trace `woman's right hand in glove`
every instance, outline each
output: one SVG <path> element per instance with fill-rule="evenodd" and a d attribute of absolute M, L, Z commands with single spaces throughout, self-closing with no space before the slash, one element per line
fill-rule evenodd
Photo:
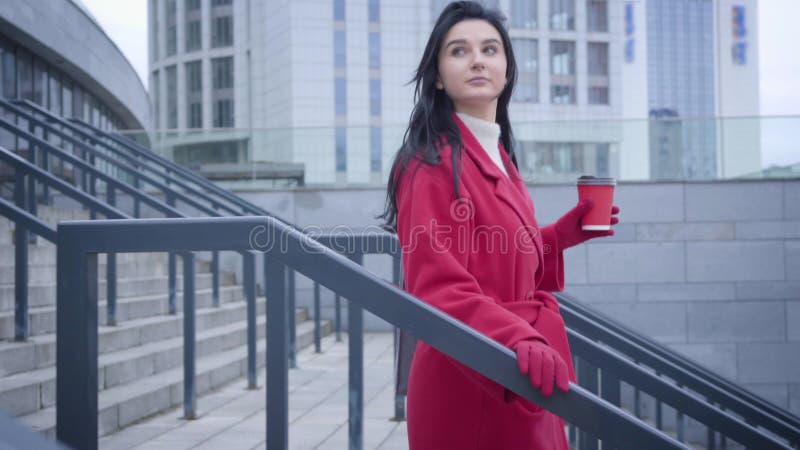
<path fill-rule="evenodd" d="M 547 344 L 537 340 L 525 340 L 518 343 L 514 349 L 516 351 L 518 367 L 523 374 L 527 374 L 533 387 L 540 390 L 543 396 L 548 397 L 553 393 L 555 385 L 563 392 L 569 391 L 569 373 L 567 365 L 559 353 Z"/>

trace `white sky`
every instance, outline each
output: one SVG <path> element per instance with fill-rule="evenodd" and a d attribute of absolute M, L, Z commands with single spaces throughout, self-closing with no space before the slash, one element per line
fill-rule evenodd
<path fill-rule="evenodd" d="M 796 47 L 800 41 L 800 27 L 796 23 L 800 13 L 800 0 L 758 0 L 759 24 L 758 28 L 760 77 L 760 113 L 765 116 L 778 115 L 800 115 L 800 52 Z M 81 0 L 95 16 L 105 31 L 129 59 L 146 86 L 148 81 L 147 0 Z M 775 146 L 771 145 L 764 148 L 764 165 L 793 163 L 799 160 L 795 146 L 798 139 L 792 139 L 793 143 Z M 795 123 L 794 136 L 800 123 Z"/>

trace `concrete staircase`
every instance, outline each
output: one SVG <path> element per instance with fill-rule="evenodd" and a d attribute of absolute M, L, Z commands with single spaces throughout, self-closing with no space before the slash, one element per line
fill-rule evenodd
<path fill-rule="evenodd" d="M 167 254 L 121 254 L 117 256 L 118 272 L 117 326 L 105 326 L 105 262 L 101 255 L 99 263 L 99 368 L 99 434 L 104 435 L 142 419 L 182 404 L 183 387 L 182 348 L 182 291 L 177 296 L 178 315 L 169 315 L 167 311 Z M 41 432 L 53 437 L 55 424 L 55 291 L 55 247 L 41 238 L 29 246 L 29 311 L 30 339 L 26 342 L 14 342 L 14 270 L 13 223 L 0 216 L 0 410 Z M 197 393 L 200 395 L 246 375 L 246 308 L 242 287 L 231 273 L 220 273 L 220 307 L 212 307 L 211 275 L 208 262 L 197 262 L 196 274 Z M 53 226 L 57 221 L 87 218 L 85 211 L 58 209 L 42 206 L 38 216 Z M 313 322 L 309 321 L 305 308 L 296 310 L 298 348 L 311 345 L 313 341 Z M 264 366 L 265 299 L 261 296 L 257 301 L 258 321 L 258 364 Z M 327 321 L 323 323 L 323 334 L 331 333 L 331 324 Z M 198 399 L 198 410 L 202 415 L 203 397 Z M 182 289 L 182 280 L 179 275 L 176 287 Z"/>

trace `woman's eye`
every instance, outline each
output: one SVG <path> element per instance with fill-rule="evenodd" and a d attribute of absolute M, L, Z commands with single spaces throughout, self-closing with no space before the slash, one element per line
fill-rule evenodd
<path fill-rule="evenodd" d="M 463 48 L 457 47 L 458 48 L 454 48 L 452 52 L 452 55 L 456 56 L 460 56 L 465 54 L 466 52 Z"/>
<path fill-rule="evenodd" d="M 486 48 L 485 47 L 484 52 L 490 55 L 492 55 L 496 54 L 498 50 L 497 47 L 493 46 L 490 46 Z"/>

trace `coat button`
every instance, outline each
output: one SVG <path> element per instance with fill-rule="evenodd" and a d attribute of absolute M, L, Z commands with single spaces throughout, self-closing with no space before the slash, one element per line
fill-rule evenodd
<path fill-rule="evenodd" d="M 530 290 L 526 292 L 525 296 L 525 300 L 528 301 L 533 301 L 535 297 L 534 291 Z"/>

